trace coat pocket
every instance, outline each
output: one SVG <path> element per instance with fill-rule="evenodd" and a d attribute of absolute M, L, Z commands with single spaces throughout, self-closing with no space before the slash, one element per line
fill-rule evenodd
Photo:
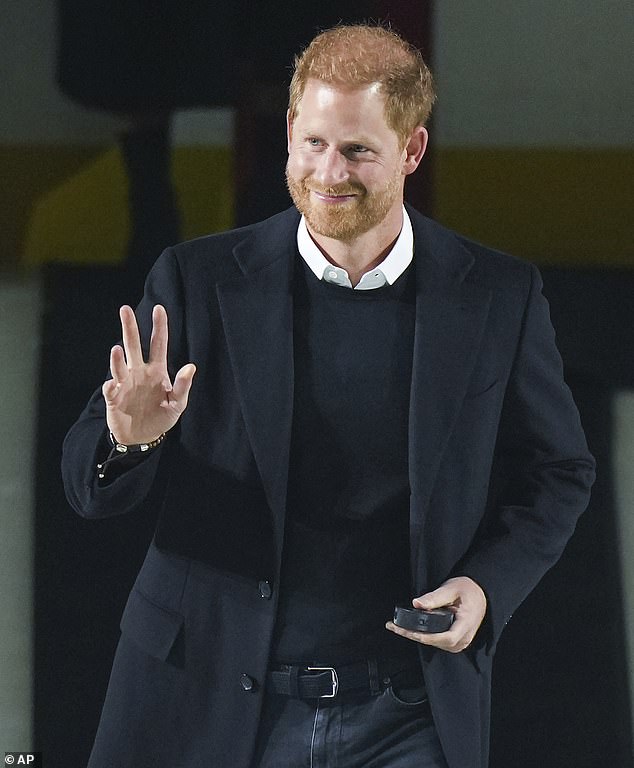
<path fill-rule="evenodd" d="M 478 381 L 471 384 L 465 396 L 465 400 L 473 400 L 494 390 L 500 382 L 499 377 L 492 381 Z"/>
<path fill-rule="evenodd" d="M 136 589 L 132 589 L 121 619 L 120 626 L 122 633 L 148 654 L 162 661 L 166 661 L 179 635 L 184 623 L 184 618 L 179 614 L 158 605 L 151 601 Z"/>

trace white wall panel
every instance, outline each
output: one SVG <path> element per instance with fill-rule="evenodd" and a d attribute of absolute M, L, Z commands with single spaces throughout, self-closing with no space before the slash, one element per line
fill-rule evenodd
<path fill-rule="evenodd" d="M 436 111 L 435 135 L 439 145 L 460 146 L 631 146 L 634 109 L 632 38 L 634 30 L 634 4 L 629 0 L 556 0 L 533 0 L 529 3 L 514 3 L 507 0 L 444 0 L 435 3 L 434 59 L 433 66 L 438 85 L 439 99 Z"/>
<path fill-rule="evenodd" d="M 0 711 L 0 748 L 7 750 L 32 750 L 32 616 L 33 604 L 32 597 L 34 490 L 33 464 L 39 352 L 40 296 L 38 282 L 33 278 L 27 281 L 0 281 L 0 369 L 2 373 L 2 404 L 0 408 Z"/>

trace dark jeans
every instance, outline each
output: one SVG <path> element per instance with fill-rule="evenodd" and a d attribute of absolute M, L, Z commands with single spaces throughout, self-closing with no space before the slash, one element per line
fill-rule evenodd
<path fill-rule="evenodd" d="M 266 695 L 258 738 L 256 756 L 252 768 L 447 768 L 426 699 L 405 701 L 389 687 L 380 694 L 362 699 L 338 701 L 334 699 L 302 700 L 272 693 Z"/>

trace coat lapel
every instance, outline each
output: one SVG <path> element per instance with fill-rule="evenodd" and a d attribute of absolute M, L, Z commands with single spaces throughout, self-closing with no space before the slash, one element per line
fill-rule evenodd
<path fill-rule="evenodd" d="M 281 552 L 291 434 L 293 399 L 292 274 L 296 248 L 297 215 L 292 211 L 281 215 L 261 227 L 261 232 L 237 245 L 234 254 L 243 276 L 217 284 L 217 291 L 228 348 L 246 428 L 268 501 L 274 515 L 277 542 Z"/>
<path fill-rule="evenodd" d="M 424 500 L 431 491 L 440 462 L 465 396 L 471 373 L 476 361 L 488 314 L 491 292 L 475 283 L 464 281 L 473 266 L 473 257 L 454 234 L 410 211 L 414 230 L 416 260 L 417 299 L 409 425 L 409 451 L 410 485 L 416 506 L 411 515 L 411 541 L 413 553 L 417 548 L 417 539 L 423 523 Z"/>

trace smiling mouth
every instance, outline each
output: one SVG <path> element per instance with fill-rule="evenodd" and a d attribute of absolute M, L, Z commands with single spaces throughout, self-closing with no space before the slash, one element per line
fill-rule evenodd
<path fill-rule="evenodd" d="M 315 190 L 311 190 L 314 195 L 320 200 L 327 203 L 335 203 L 333 204 L 342 203 L 348 201 L 352 199 L 357 196 L 354 194 L 336 194 L 336 195 L 319 192 Z"/>

